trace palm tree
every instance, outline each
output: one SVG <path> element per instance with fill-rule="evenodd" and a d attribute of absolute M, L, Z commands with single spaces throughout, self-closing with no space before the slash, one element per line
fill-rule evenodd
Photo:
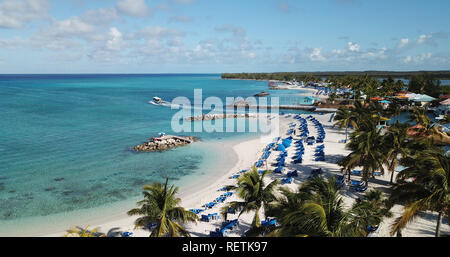
<path fill-rule="evenodd" d="M 377 225 L 381 222 L 382 218 L 388 214 L 388 210 L 384 206 L 384 200 L 378 192 L 375 193 L 371 192 L 367 193 L 366 200 L 357 201 L 349 210 L 344 211 L 343 200 L 339 193 L 339 186 L 333 176 L 328 179 L 318 177 L 307 181 L 300 187 L 298 191 L 293 192 L 286 188 L 280 188 L 282 196 L 277 200 L 275 204 L 271 204 L 266 214 L 277 218 L 281 226 L 268 235 L 273 236 L 294 236 L 298 237 L 303 236 L 336 237 L 367 236 L 367 225 Z M 377 197 L 373 197 L 374 193 Z"/>
<path fill-rule="evenodd" d="M 226 218 L 228 209 L 231 208 L 236 210 L 240 210 L 239 217 L 244 213 L 255 211 L 255 215 L 252 222 L 250 231 L 246 235 L 253 235 L 258 233 L 258 231 L 261 226 L 260 217 L 260 209 L 264 211 L 267 205 L 276 199 L 274 195 L 275 188 L 279 184 L 279 180 L 274 180 L 266 186 L 264 179 L 266 175 L 271 172 L 267 170 L 260 174 L 254 166 L 251 171 L 246 173 L 239 178 L 236 190 L 237 195 L 243 200 L 241 201 L 234 201 L 229 203 L 224 207 L 222 209 L 222 215 Z"/>
<path fill-rule="evenodd" d="M 339 194 L 339 189 L 334 178 L 327 180 L 320 178 L 314 178 L 302 184 L 296 192 L 293 192 L 287 188 L 280 188 L 281 195 L 275 203 L 271 204 L 266 212 L 266 216 L 276 217 L 281 226 L 268 235 L 273 236 L 292 237 L 290 236 L 302 237 L 306 236 L 323 237 L 336 236 L 340 234 L 341 227 L 345 225 L 345 216 L 343 210 L 343 202 L 342 198 Z"/>
<path fill-rule="evenodd" d="M 168 179 L 167 177 L 165 184 L 163 184 L 156 182 L 151 185 L 147 185 L 143 187 L 143 191 L 144 199 L 136 203 L 140 207 L 128 211 L 128 215 L 141 215 L 135 222 L 135 227 L 147 227 L 152 224 L 156 224 L 150 235 L 152 237 L 169 237 L 190 236 L 189 232 L 181 225 L 188 222 L 194 222 L 198 219 L 197 215 L 177 205 L 182 201 L 174 196 L 178 193 L 178 187 L 173 186 L 168 187 Z"/>
<path fill-rule="evenodd" d="M 348 135 L 348 128 L 350 125 L 354 128 L 357 128 L 357 122 L 356 118 L 348 107 L 340 107 L 336 113 L 334 120 L 336 120 L 336 123 L 332 126 L 338 126 L 339 130 L 340 131 L 344 126 L 345 128 L 345 134 L 346 136 L 345 141 L 347 141 Z"/>
<path fill-rule="evenodd" d="M 431 120 L 426 114 L 426 113 L 425 109 L 414 107 L 413 111 L 412 112 L 409 116 L 409 122 L 416 122 L 416 123 L 421 125 L 426 128 L 430 126 Z"/>
<path fill-rule="evenodd" d="M 362 171 L 364 180 L 367 186 L 369 177 L 373 177 L 373 172 L 378 171 L 384 174 L 384 169 L 383 165 L 386 161 L 383 149 L 381 147 L 383 142 L 380 132 L 376 127 L 376 121 L 371 116 L 366 114 L 360 124 L 360 130 L 353 132 L 351 135 L 350 142 L 346 145 L 352 152 L 347 156 L 342 159 L 339 163 L 345 170 L 349 171 L 354 168 L 359 166 L 363 167 Z"/>
<path fill-rule="evenodd" d="M 438 216 L 435 233 L 436 238 L 440 236 L 440 228 L 443 216 L 450 214 L 450 189 L 449 185 L 450 177 L 450 159 L 444 154 L 443 149 L 429 145 L 428 149 L 419 152 L 414 156 L 404 162 L 412 164 L 407 168 L 399 173 L 397 184 L 393 186 L 393 191 L 391 197 L 391 202 L 404 204 L 404 210 L 401 216 L 397 218 L 391 229 L 391 234 L 402 230 L 421 211 L 433 211 L 438 212 Z"/>
<path fill-rule="evenodd" d="M 378 226 L 382 221 L 384 217 L 390 217 L 393 215 L 390 211 L 391 205 L 388 199 L 385 199 L 382 192 L 378 190 L 371 190 L 365 194 L 362 198 L 358 199 L 357 200 L 350 211 L 352 214 L 352 223 L 367 237 L 367 231 L 366 229 L 370 226 Z"/>
<path fill-rule="evenodd" d="M 85 227 L 87 228 L 79 228 L 81 227 L 74 228 L 67 230 L 67 234 L 64 235 L 64 237 L 103 237 L 106 236 L 98 232 L 99 228 L 98 227 L 91 230 L 88 230 L 89 226 Z"/>
<path fill-rule="evenodd" d="M 389 127 L 386 134 L 383 137 L 383 144 L 387 152 L 385 154 L 388 165 L 388 169 L 391 173 L 390 183 L 392 184 L 396 167 L 397 167 L 400 159 L 408 154 L 408 150 L 409 143 L 406 132 L 407 128 L 407 125 L 401 124 L 397 120 L 397 122 Z"/>

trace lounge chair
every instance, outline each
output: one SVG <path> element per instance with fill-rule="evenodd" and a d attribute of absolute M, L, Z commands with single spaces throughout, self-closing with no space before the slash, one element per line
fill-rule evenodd
<path fill-rule="evenodd" d="M 288 173 L 287 172 L 287 177 L 298 177 L 298 171 L 296 170 Z"/>
<path fill-rule="evenodd" d="M 317 174 L 318 175 L 323 174 L 323 171 L 320 167 L 319 169 L 315 169 L 311 171 L 311 174 Z"/>
<path fill-rule="evenodd" d="M 298 159 L 294 159 L 293 163 L 296 164 L 300 164 L 304 161 L 303 160 L 302 158 L 296 158 Z"/>
<path fill-rule="evenodd" d="M 282 166 L 280 166 L 276 168 L 273 172 L 278 174 L 282 173 L 282 168 L 283 170 Z"/>
<path fill-rule="evenodd" d="M 361 173 L 361 170 L 353 170 L 352 172 L 351 170 L 351 175 L 361 175 L 362 171 Z"/>
<path fill-rule="evenodd" d="M 367 230 L 367 232 L 372 233 L 370 232 L 375 232 L 378 228 L 379 226 L 378 225 L 374 226 L 368 225 Z"/>
<path fill-rule="evenodd" d="M 360 186 L 364 184 L 364 182 L 362 181 L 355 180 L 351 180 L 351 186 L 354 187 Z"/>
<path fill-rule="evenodd" d="M 292 179 L 293 181 L 292 177 L 288 177 L 290 178 L 285 178 L 281 180 L 281 183 L 284 184 L 288 184 L 292 183 Z"/>
<path fill-rule="evenodd" d="M 123 232 L 122 235 L 122 237 L 132 237 L 133 236 L 133 232 Z"/>
<path fill-rule="evenodd" d="M 209 215 L 202 215 L 200 220 L 205 222 L 209 222 L 210 220 L 210 219 Z"/>
<path fill-rule="evenodd" d="M 276 226 L 278 225 L 277 220 L 278 219 L 267 219 L 263 221 L 261 221 L 261 226 Z"/>

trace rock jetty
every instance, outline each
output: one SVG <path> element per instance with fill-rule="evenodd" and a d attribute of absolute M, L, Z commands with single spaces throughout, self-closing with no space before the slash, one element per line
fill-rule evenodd
<path fill-rule="evenodd" d="M 171 149 L 177 147 L 187 145 L 198 140 L 194 137 L 190 137 L 167 135 L 165 135 L 165 136 L 153 138 L 146 142 L 137 146 L 133 147 L 134 150 L 140 152 L 148 152 L 163 151 Z"/>
<path fill-rule="evenodd" d="M 274 116 L 272 114 L 262 113 L 246 113 L 244 114 L 209 114 L 189 117 L 184 120 L 189 121 L 199 121 L 204 120 L 202 121 L 214 120 L 232 118 L 261 118 L 263 117 L 270 118 Z"/>
<path fill-rule="evenodd" d="M 257 114 L 247 113 L 245 114 L 207 114 L 198 116 L 194 116 L 186 118 L 185 120 L 188 121 L 196 121 L 205 120 L 203 121 L 220 119 L 235 118 L 257 118 L 258 116 Z"/>
<path fill-rule="evenodd" d="M 264 91 L 263 91 L 259 93 L 254 95 L 255 97 L 259 97 L 266 96 L 270 95 L 270 94 Z"/>

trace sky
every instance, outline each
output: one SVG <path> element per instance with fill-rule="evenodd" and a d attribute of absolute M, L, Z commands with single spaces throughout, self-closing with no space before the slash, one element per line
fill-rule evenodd
<path fill-rule="evenodd" d="M 242 72 L 346 71 L 383 70 L 401 71 L 424 70 L 450 70 L 450 14 L 450 0 L 319 0 L 315 1 L 297 0 L 68 0 L 0 0 L 0 73 L 209 73 Z"/>

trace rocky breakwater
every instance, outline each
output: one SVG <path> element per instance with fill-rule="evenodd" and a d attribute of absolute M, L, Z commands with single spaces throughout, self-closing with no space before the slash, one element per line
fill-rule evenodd
<path fill-rule="evenodd" d="M 137 146 L 133 147 L 134 150 L 140 152 L 148 152 L 163 151 L 167 150 L 181 146 L 187 145 L 198 140 L 197 138 L 189 136 L 187 137 L 182 136 L 178 136 L 166 135 L 167 136 L 157 137 L 153 138 L 146 142 Z"/>
<path fill-rule="evenodd" d="M 196 116 L 189 117 L 184 120 L 189 121 L 196 121 L 205 120 L 203 121 L 220 119 L 235 118 L 257 118 L 258 116 L 257 114 L 247 113 L 245 114 L 208 114 Z"/>

